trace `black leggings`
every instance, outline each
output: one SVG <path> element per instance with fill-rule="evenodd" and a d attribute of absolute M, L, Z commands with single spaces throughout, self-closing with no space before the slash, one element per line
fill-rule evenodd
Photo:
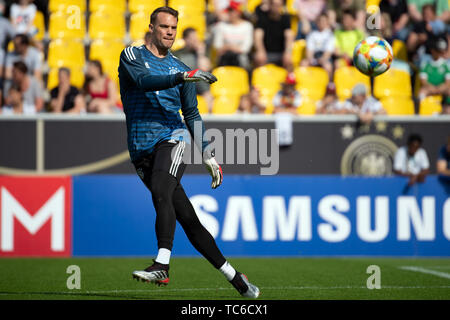
<path fill-rule="evenodd" d="M 175 229 L 177 220 L 183 228 L 188 238 L 197 251 L 201 253 L 214 267 L 219 268 L 224 264 L 226 260 L 218 248 L 214 239 L 199 220 L 195 211 L 180 182 L 172 175 L 165 171 L 153 171 L 149 181 L 144 181 L 151 192 L 154 205 L 156 212 L 156 234 L 158 242 L 158 248 L 172 249 Z"/>

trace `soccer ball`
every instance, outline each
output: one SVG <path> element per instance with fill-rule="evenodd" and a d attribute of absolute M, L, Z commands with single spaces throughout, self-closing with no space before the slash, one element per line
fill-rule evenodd
<path fill-rule="evenodd" d="M 353 60 L 354 64 L 359 71 L 366 75 L 373 77 L 377 76 L 387 71 L 390 67 L 393 60 L 393 52 L 392 48 L 388 42 L 380 37 L 370 36 L 360 42 L 354 49 Z"/>

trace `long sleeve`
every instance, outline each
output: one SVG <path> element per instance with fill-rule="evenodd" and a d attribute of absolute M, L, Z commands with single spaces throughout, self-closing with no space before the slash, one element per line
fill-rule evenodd
<path fill-rule="evenodd" d="M 178 73 L 169 75 L 153 75 L 149 74 L 138 50 L 132 47 L 128 47 L 122 51 L 120 58 L 119 71 L 119 78 L 126 77 L 132 81 L 136 86 L 136 87 L 145 91 L 154 91 L 163 90 L 174 87 L 183 82 L 183 77 L 182 73 Z"/>
<path fill-rule="evenodd" d="M 209 143 L 204 138 L 205 129 L 203 121 L 199 113 L 197 106 L 197 100 L 196 93 L 195 84 L 191 83 L 184 83 L 181 94 L 182 111 L 183 115 L 186 125 L 198 148 L 202 153 L 204 152 Z"/>

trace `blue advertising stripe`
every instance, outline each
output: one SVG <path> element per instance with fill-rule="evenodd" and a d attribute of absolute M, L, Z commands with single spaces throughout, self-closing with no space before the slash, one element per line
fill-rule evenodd
<path fill-rule="evenodd" d="M 408 188 L 406 179 L 399 177 L 373 178 L 328 176 L 250 176 L 232 175 L 226 176 L 222 186 L 214 190 L 210 188 L 210 177 L 206 175 L 185 175 L 182 182 L 202 222 L 213 235 L 226 256 L 334 256 L 338 255 L 391 256 L 450 256 L 450 185 L 433 176 L 428 177 L 425 183 Z M 73 177 L 73 255 L 78 256 L 152 256 L 157 250 L 154 228 L 155 216 L 150 193 L 136 175 L 93 175 Z M 198 255 L 188 241 L 180 225 L 177 225 L 173 251 L 173 255 Z"/>

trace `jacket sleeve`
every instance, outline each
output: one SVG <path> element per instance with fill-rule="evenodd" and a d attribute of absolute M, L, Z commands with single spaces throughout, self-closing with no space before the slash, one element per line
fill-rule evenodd
<path fill-rule="evenodd" d="M 181 94 L 181 108 L 182 112 L 186 125 L 198 148 L 203 154 L 209 143 L 204 138 L 205 129 L 203 121 L 199 113 L 197 105 L 198 105 L 196 94 L 196 89 L 194 83 L 186 83 L 186 81 L 182 87 Z"/>
<path fill-rule="evenodd" d="M 183 82 L 183 74 L 179 73 L 168 75 L 151 75 L 147 70 L 142 59 L 139 51 L 133 47 L 127 47 L 121 52 L 119 67 L 119 78 L 126 77 L 138 88 L 144 91 L 154 91 L 163 90 L 174 87 Z"/>

